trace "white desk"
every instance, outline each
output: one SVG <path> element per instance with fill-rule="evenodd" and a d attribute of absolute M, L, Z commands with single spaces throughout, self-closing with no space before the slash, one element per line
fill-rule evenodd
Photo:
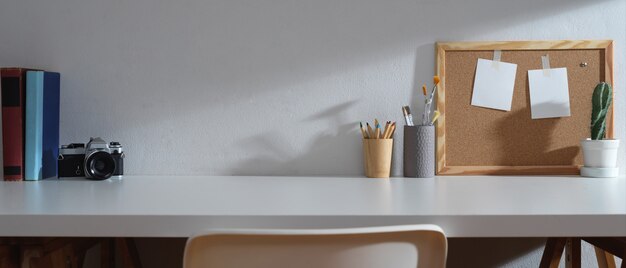
<path fill-rule="evenodd" d="M 86 236 L 185 237 L 209 227 L 261 227 L 306 228 L 346 227 L 401 224 L 432 223 L 440 225 L 450 237 L 536 237 L 559 236 L 626 236 L 626 178 L 596 179 L 576 177 L 443 177 L 432 179 L 411 179 L 403 178 L 381 179 L 329 177 L 230 177 L 126 176 L 123 180 L 103 181 L 89 181 L 80 179 L 33 182 L 0 182 L 0 236 Z"/>

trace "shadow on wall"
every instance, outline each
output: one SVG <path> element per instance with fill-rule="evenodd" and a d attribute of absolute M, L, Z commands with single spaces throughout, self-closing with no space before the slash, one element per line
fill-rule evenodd
<path fill-rule="evenodd" d="M 436 67 L 436 59 L 435 44 L 431 43 L 427 44 L 419 45 L 416 50 L 415 55 L 415 66 L 411 93 L 411 97 L 409 104 L 411 110 L 414 115 L 414 119 L 421 120 L 421 115 L 423 114 L 425 103 L 425 97 L 422 93 L 421 86 L 426 84 L 429 93 L 433 88 L 433 76 L 424 76 L 424 74 L 431 74 L 435 75 L 437 72 Z M 437 94 L 435 93 L 431 110 L 436 110 Z"/>
<path fill-rule="evenodd" d="M 336 133 L 322 133 L 317 136 L 308 148 L 290 150 L 288 145 L 283 143 L 285 137 L 280 132 L 272 132 L 255 135 L 237 142 L 242 147 L 252 153 L 260 152 L 233 166 L 230 172 L 231 175 L 283 176 L 290 175 L 354 175 L 352 171 L 355 165 L 360 165 L 362 170 L 363 162 L 356 159 L 362 159 L 354 156 L 354 152 L 349 149 L 360 145 L 360 134 L 357 130 L 357 122 L 349 122 L 346 112 L 358 102 L 351 101 L 333 106 L 321 112 L 309 117 L 305 121 L 325 120 L 330 130 L 336 129 Z"/>

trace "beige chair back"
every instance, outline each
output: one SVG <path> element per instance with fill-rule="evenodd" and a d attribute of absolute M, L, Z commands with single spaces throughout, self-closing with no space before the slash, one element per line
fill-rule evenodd
<path fill-rule="evenodd" d="M 184 255 L 184 268 L 282 268 L 389 268 L 445 268 L 447 252 L 447 241 L 442 229 L 434 225 L 404 225 L 394 226 L 341 229 L 294 229 L 290 230 L 262 229 L 248 230 L 235 229 L 229 230 L 213 230 L 190 238 L 187 242 Z"/>

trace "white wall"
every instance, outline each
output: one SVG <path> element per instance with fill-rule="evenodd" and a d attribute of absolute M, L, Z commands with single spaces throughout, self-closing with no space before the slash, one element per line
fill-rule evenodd
<path fill-rule="evenodd" d="M 624 1 L 552 0 L 511 1 L 488 0 L 469 1 L 453 0 L 385 1 L 368 0 L 266 1 L 253 0 L 111 1 L 82 0 L 12 1 L 4 0 L 0 10 L 0 64 L 28 66 L 60 71 L 63 75 L 61 138 L 63 143 L 83 141 L 96 135 L 121 141 L 127 148 L 127 174 L 220 174 L 315 175 L 322 174 L 349 175 L 362 173 L 361 153 L 357 122 L 375 118 L 402 121 L 400 106 L 410 102 L 417 106 L 416 87 L 431 80 L 434 73 L 434 41 L 447 40 L 606 39 L 617 40 L 616 81 L 617 134 L 623 135 L 624 99 L 619 96 L 623 88 L 626 8 Z M 398 163 L 394 173 L 399 175 L 402 167 Z M 396 150 L 396 159 L 401 159 L 400 150 Z"/>
<path fill-rule="evenodd" d="M 416 110 L 416 87 L 431 80 L 434 71 L 434 42 L 468 40 L 595 39 L 616 39 L 616 134 L 623 139 L 625 131 L 623 116 L 626 104 L 621 94 L 625 77 L 624 58 L 626 39 L 626 0 L 550 0 L 505 1 L 499 0 L 409 0 L 387 1 L 365 0 L 208 0 L 133 0 L 45 0 L 2 0 L 0 7 L 0 65 L 33 67 L 59 71 L 62 75 L 61 139 L 63 143 L 80 142 L 97 135 L 122 142 L 128 152 L 126 174 L 353 175 L 362 173 L 361 153 L 357 122 L 375 118 L 402 121 L 400 106 L 410 102 Z M 621 147 L 619 162 L 623 167 L 625 146 Z M 399 164 L 394 167 L 394 174 L 402 174 Z M 398 149 L 394 159 L 402 159 Z"/>

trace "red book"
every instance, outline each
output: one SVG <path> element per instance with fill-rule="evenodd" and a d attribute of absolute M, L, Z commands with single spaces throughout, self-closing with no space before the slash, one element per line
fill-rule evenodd
<path fill-rule="evenodd" d="M 24 139 L 25 91 L 25 73 L 26 69 L 18 68 L 1 68 L 0 70 L 2 97 L 2 133 L 3 155 L 4 180 L 15 181 L 23 180 L 24 168 Z"/>

